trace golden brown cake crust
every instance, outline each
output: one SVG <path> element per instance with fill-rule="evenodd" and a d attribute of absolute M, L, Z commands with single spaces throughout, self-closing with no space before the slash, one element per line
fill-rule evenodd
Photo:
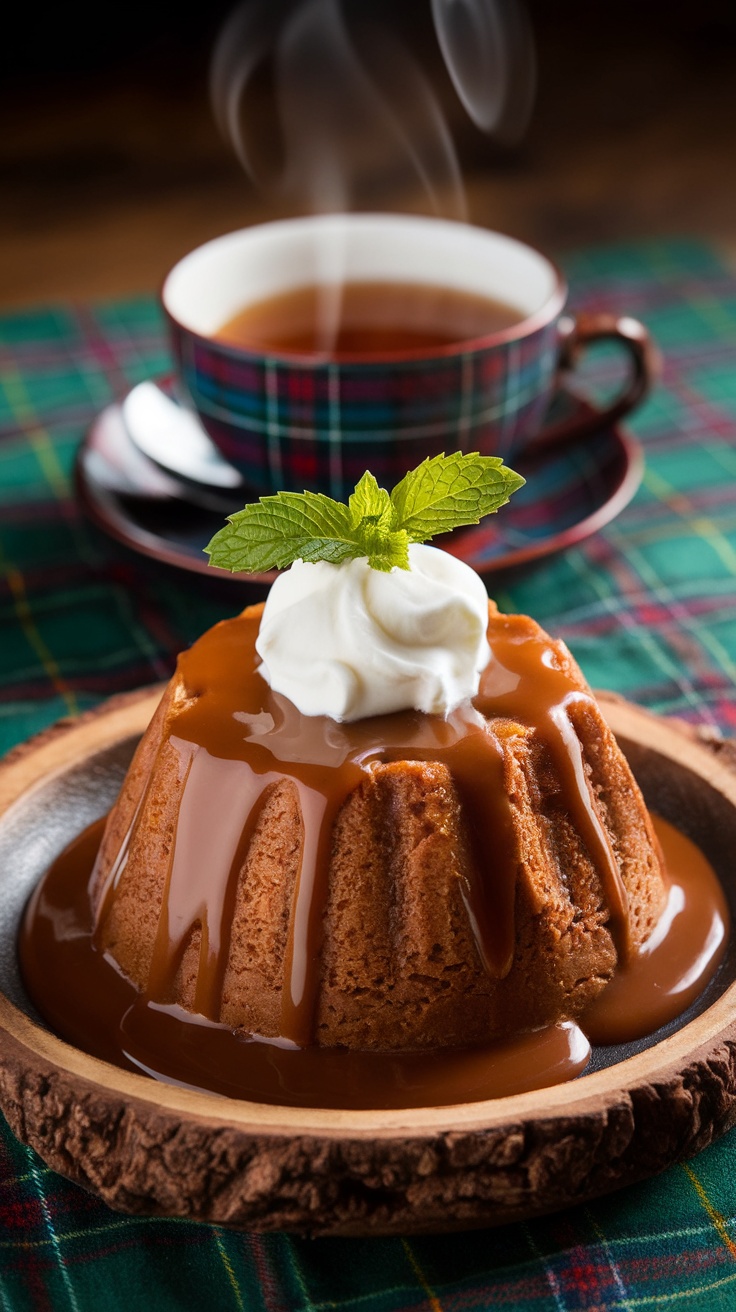
<path fill-rule="evenodd" d="M 503 753 L 504 785 L 512 808 L 516 849 L 515 947 L 512 967 L 503 979 L 491 978 L 481 961 L 463 895 L 477 853 L 451 772 L 439 761 L 405 761 L 377 765 L 348 797 L 335 823 L 324 917 L 314 1042 L 370 1049 L 403 1049 L 473 1044 L 578 1015 L 611 978 L 618 958 L 601 878 L 567 809 L 549 749 L 529 727 L 507 719 L 492 722 Z M 177 673 L 141 743 L 106 829 L 91 891 L 98 922 L 98 943 L 142 991 L 146 991 L 183 785 L 182 764 L 168 737 L 178 709 L 192 693 Z M 237 1029 L 270 1037 L 280 1034 L 284 961 L 304 831 L 296 789 L 285 780 L 270 788 L 239 875 L 229 954 L 223 978 L 219 1020 Z M 635 945 L 646 939 L 664 903 L 666 886 L 649 817 L 629 769 L 595 702 L 585 697 L 569 713 L 582 746 L 589 789 L 615 854 L 629 901 L 632 936 Z M 196 925 L 183 952 L 169 1000 L 193 1009 L 201 944 Z M 582 692 L 586 682 L 563 644 L 551 644 Z M 485 854 L 483 878 L 494 879 L 493 853 Z M 115 861 L 130 830 L 127 858 L 116 872 Z"/>

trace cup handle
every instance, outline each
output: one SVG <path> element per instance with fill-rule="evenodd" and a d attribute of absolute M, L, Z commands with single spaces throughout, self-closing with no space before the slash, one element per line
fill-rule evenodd
<path fill-rule="evenodd" d="M 558 369 L 560 373 L 574 369 L 580 356 L 591 342 L 606 340 L 615 341 L 623 347 L 628 357 L 629 370 L 620 392 L 603 409 L 586 407 L 585 411 L 542 429 L 525 448 L 530 454 L 574 441 L 615 422 L 628 413 L 644 399 L 659 374 L 661 366 L 660 355 L 644 325 L 634 318 L 607 313 L 581 314 L 574 318 L 564 315 L 559 323 L 560 339 Z"/>

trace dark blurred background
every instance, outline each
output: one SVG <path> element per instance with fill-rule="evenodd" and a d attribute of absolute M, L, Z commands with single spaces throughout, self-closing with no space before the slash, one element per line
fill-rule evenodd
<path fill-rule="evenodd" d="M 211 1 L 200 12 L 173 4 L 134 3 L 93 10 L 75 5 L 16 6 L 3 31 L 0 152 L 0 302 L 8 305 L 53 298 L 116 295 L 154 288 L 178 256 L 214 234 L 277 215 L 279 207 L 256 192 L 214 124 L 206 79 L 213 41 L 232 5 Z M 538 60 L 536 101 L 524 140 L 510 147 L 489 141 L 467 121 L 438 70 L 438 86 L 459 148 L 471 220 L 521 236 L 555 254 L 584 244 L 672 234 L 704 236 L 736 256 L 736 5 L 719 0 L 692 3 L 622 0 L 603 5 L 582 1 L 527 0 Z M 441 69 L 428 20 L 429 0 L 393 0 L 394 19 L 405 41 L 416 46 L 429 66 Z M 404 179 L 392 179 L 376 197 L 376 208 L 423 208 Z"/>

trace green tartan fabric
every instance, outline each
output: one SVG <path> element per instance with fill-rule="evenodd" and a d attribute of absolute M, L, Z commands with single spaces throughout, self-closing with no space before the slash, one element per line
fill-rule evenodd
<path fill-rule="evenodd" d="M 427 1238 L 308 1241 L 283 1235 L 262 1237 L 179 1220 L 130 1219 L 116 1213 L 49 1170 L 0 1127 L 0 1310 L 209 1308 L 226 1309 L 453 1312 L 508 1307 L 536 1312 L 681 1306 L 689 1311 L 736 1308 L 736 1139 L 731 1134 L 689 1164 L 674 1166 L 661 1177 L 603 1200 L 525 1225 Z M 646 473 L 638 496 L 614 524 L 584 544 L 495 590 L 501 609 L 526 611 L 568 641 L 593 685 L 610 687 L 647 706 L 733 733 L 736 724 L 736 280 L 712 250 L 686 239 L 588 250 L 565 258 L 574 308 L 618 310 L 644 319 L 665 355 L 664 380 L 631 424 L 646 445 Z M 87 708 L 116 692 L 164 678 L 172 671 L 175 654 L 207 625 L 238 609 L 238 599 L 159 572 L 91 531 L 75 505 L 70 478 L 75 449 L 94 413 L 133 383 L 169 368 L 163 325 L 153 297 L 122 302 L 44 307 L 0 317 L 0 749 L 4 750 L 60 717 Z M 614 355 L 601 353 L 589 386 L 605 388 L 614 378 Z"/>

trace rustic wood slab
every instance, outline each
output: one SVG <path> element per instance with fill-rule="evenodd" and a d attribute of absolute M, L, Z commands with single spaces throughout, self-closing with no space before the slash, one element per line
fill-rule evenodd
<path fill-rule="evenodd" d="M 499 1223 L 551 1211 L 643 1179 L 700 1150 L 736 1122 L 736 989 L 729 964 L 709 1008 L 652 1046 L 569 1084 L 508 1098 L 453 1107 L 374 1112 L 294 1109 L 260 1105 L 176 1088 L 110 1066 L 77 1050 L 44 1029 L 14 988 L 0 994 L 0 1105 L 16 1135 L 39 1153 L 49 1166 L 96 1193 L 113 1207 L 132 1213 L 185 1216 L 261 1231 L 281 1229 L 316 1235 L 358 1235 L 438 1231 Z M 732 746 L 604 695 L 603 707 L 637 774 L 651 806 L 677 823 L 700 844 L 728 885 L 736 837 L 736 760 Z M 60 782 L 85 780 L 85 769 L 104 784 L 106 753 L 143 732 L 161 690 L 152 689 L 114 699 L 75 721 L 63 722 L 18 748 L 0 766 L 0 837 L 11 832 L 18 852 L 41 807 L 50 815 Z M 8 871 L 0 868 L 0 901 Z"/>

